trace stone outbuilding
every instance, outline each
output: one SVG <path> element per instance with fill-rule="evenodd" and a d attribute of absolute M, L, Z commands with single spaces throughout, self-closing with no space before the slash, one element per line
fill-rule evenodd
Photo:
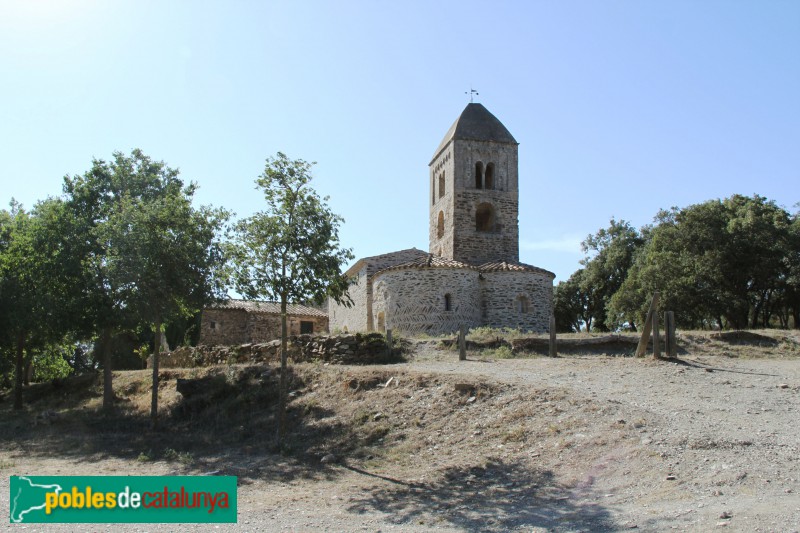
<path fill-rule="evenodd" d="M 361 259 L 346 272 L 355 281 L 349 292 L 354 304 L 350 309 L 328 301 L 330 329 L 354 332 L 391 329 L 408 333 L 442 334 L 454 332 L 462 325 L 470 328 L 480 326 L 507 327 L 536 332 L 547 332 L 552 308 L 553 272 L 519 262 L 519 234 L 518 143 L 502 123 L 481 104 L 470 103 L 451 127 L 437 149 L 430 164 L 429 251 L 410 249 Z"/>
<path fill-rule="evenodd" d="M 252 343 L 262 343 L 280 338 L 281 319 L 279 303 L 254 301 L 236 300 L 232 299 L 204 309 L 201 319 L 201 328 L 199 344 L 210 345 L 236 345 Z M 287 324 L 290 335 L 316 334 L 328 332 L 328 317 L 326 312 L 318 308 L 296 304 L 289 304 L 287 308 Z"/>

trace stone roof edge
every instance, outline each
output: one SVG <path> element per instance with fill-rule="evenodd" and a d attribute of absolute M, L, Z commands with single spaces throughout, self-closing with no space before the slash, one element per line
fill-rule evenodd
<path fill-rule="evenodd" d="M 416 264 L 410 262 L 379 270 L 370 277 L 371 281 L 379 275 L 388 271 L 412 269 L 414 270 L 427 269 L 462 269 L 475 270 L 482 274 L 494 272 L 514 272 L 514 270 L 508 269 L 486 269 L 480 268 L 484 265 L 476 266 L 463 263 L 460 265 L 430 265 Z M 514 263 L 515 265 L 523 267 L 524 271 L 547 275 L 554 279 L 556 278 L 556 274 L 545 269 L 523 263 Z"/>
<path fill-rule="evenodd" d="M 372 256 L 363 257 L 357 260 L 355 264 L 346 270 L 344 274 L 347 277 L 351 277 L 355 271 L 356 273 L 363 264 L 367 260 L 381 257 L 398 253 L 409 252 L 416 250 L 425 253 L 424 251 L 416 249 L 416 247 L 412 247 L 407 249 L 399 250 L 392 252 L 388 252 L 384 254 L 380 254 Z"/>
<path fill-rule="evenodd" d="M 543 268 L 530 265 L 523 263 L 518 263 L 516 264 L 524 267 L 524 271 L 528 271 L 542 274 L 549 275 L 555 280 L 556 274 Z M 493 270 L 484 270 L 478 267 L 482 273 L 500 272 L 503 271 L 512 272 L 514 271 L 509 269 L 499 270 L 497 269 Z"/>
<path fill-rule="evenodd" d="M 229 298 L 228 300 L 208 306 L 207 309 L 214 310 L 235 310 L 247 312 L 273 314 L 281 312 L 279 310 L 271 310 L 266 307 L 260 309 L 258 304 L 281 305 L 277 302 Z M 301 304 L 288 303 L 287 306 L 287 313 L 297 316 L 322 317 L 328 317 L 328 313 L 320 309 Z M 237 303 L 246 304 L 240 306 L 228 304 Z M 294 307 L 297 312 L 292 312 L 292 308 Z"/>
<path fill-rule="evenodd" d="M 373 279 L 379 275 L 388 271 L 401 270 L 441 269 L 462 269 L 479 271 L 478 267 L 466 263 L 447 265 L 433 265 L 415 264 L 412 262 L 409 262 L 389 267 L 380 270 L 374 273 L 370 278 Z"/>

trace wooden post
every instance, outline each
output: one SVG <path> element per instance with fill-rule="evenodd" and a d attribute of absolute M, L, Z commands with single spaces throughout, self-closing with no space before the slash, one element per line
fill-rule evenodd
<path fill-rule="evenodd" d="M 641 358 L 645 354 L 650 336 L 655 310 L 658 305 L 659 294 L 657 290 L 653 295 L 647 317 L 643 325 L 642 335 L 636 350 L 636 356 Z"/>
<path fill-rule="evenodd" d="M 466 327 L 462 325 L 459 331 L 458 341 L 459 349 L 459 360 L 463 361 L 466 360 Z"/>
<path fill-rule="evenodd" d="M 659 359 L 661 358 L 661 351 L 659 335 L 659 318 L 657 312 L 653 311 L 652 316 L 652 325 L 653 347 L 653 354 L 654 358 Z"/>
<path fill-rule="evenodd" d="M 387 328 L 386 333 L 386 337 L 387 355 L 390 356 L 392 355 L 393 343 L 392 334 L 392 330 Z"/>
<path fill-rule="evenodd" d="M 677 355 L 676 332 L 674 313 L 673 311 L 665 311 L 665 350 L 667 358 L 675 358 Z"/>
<path fill-rule="evenodd" d="M 549 347 L 549 357 L 557 357 L 557 346 L 556 327 L 556 323 L 554 315 L 550 316 L 549 332 L 550 336 Z"/>

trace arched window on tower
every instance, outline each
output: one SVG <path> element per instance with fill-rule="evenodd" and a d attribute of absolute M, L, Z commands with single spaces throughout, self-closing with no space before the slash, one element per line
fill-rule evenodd
<path fill-rule="evenodd" d="M 445 175 L 444 171 L 440 174 L 439 179 L 439 198 L 443 197 L 445 193 Z"/>
<path fill-rule="evenodd" d="M 475 189 L 483 189 L 483 163 L 479 161 L 475 165 Z"/>
<path fill-rule="evenodd" d="M 482 203 L 477 206 L 476 213 L 476 231 L 481 232 L 495 232 L 495 214 L 493 206 L 488 203 Z"/>
<path fill-rule="evenodd" d="M 444 310 L 447 311 L 451 311 L 452 309 L 452 299 L 451 295 L 448 293 L 444 295 Z"/>
<path fill-rule="evenodd" d="M 432 201 L 432 205 L 434 205 L 436 200 L 435 187 L 436 183 L 435 182 L 435 176 L 431 176 L 431 187 Z"/>
<path fill-rule="evenodd" d="M 440 211 L 438 215 L 437 228 L 437 236 L 438 238 L 442 238 L 444 234 L 444 216 L 442 211 Z"/>
<path fill-rule="evenodd" d="M 494 163 L 488 163 L 485 170 L 484 183 L 484 189 L 494 189 Z"/>

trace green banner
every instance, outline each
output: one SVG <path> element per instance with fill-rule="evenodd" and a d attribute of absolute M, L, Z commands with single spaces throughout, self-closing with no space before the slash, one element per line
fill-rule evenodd
<path fill-rule="evenodd" d="M 235 523 L 237 519 L 237 478 L 233 476 L 11 476 L 9 493 L 10 523 Z"/>

